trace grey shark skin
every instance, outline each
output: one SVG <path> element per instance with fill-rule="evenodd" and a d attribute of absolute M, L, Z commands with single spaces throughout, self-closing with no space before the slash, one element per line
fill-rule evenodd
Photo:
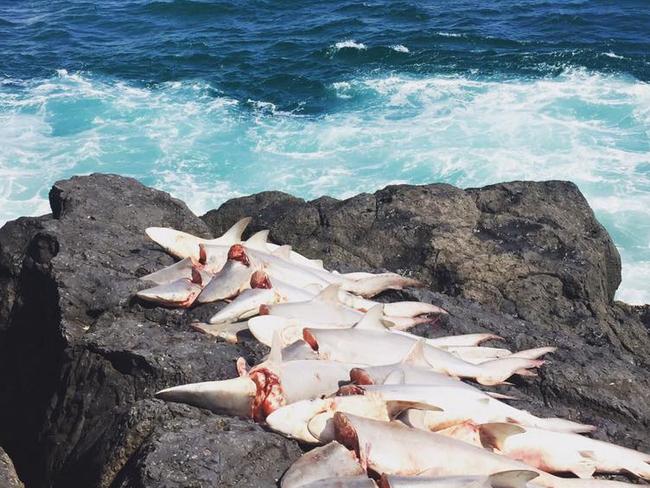
<path fill-rule="evenodd" d="M 384 422 L 367 419 L 348 414 L 337 413 L 333 416 L 336 440 L 356 452 L 362 465 L 375 472 L 390 475 L 413 476 L 427 471 L 428 476 L 462 476 L 466 475 L 487 476 L 504 471 L 517 470 L 533 471 L 538 474 L 534 484 L 547 488 L 598 488 L 633 487 L 629 483 L 601 480 L 567 479 L 554 476 L 525 464 L 458 440 L 434 433 L 410 428 L 398 422 Z"/>
<path fill-rule="evenodd" d="M 365 471 L 359 463 L 353 453 L 337 442 L 332 442 L 324 446 L 311 450 L 298 459 L 285 473 L 280 484 L 281 488 L 298 488 L 319 481 L 340 477 L 365 476 Z"/>

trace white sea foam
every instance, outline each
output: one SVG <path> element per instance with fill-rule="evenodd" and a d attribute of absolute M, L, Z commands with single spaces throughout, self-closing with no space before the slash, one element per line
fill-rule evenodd
<path fill-rule="evenodd" d="M 347 40 L 338 42 L 333 46 L 336 51 L 346 48 L 361 50 L 365 50 L 368 48 L 365 44 L 357 42 L 352 39 Z"/>
<path fill-rule="evenodd" d="M 616 59 L 625 59 L 624 56 L 618 55 L 612 52 L 606 52 L 602 53 L 604 56 Z"/>
<path fill-rule="evenodd" d="M 183 199 L 199 214 L 234 196 L 275 188 L 310 198 L 325 194 L 347 197 L 361 191 L 372 191 L 391 182 L 421 183 L 443 181 L 465 187 L 517 179 L 571 179 L 579 185 L 620 248 L 625 270 L 619 298 L 639 303 L 650 301 L 650 164 L 650 86 L 627 77 L 570 70 L 555 78 L 531 80 L 469 78 L 458 76 L 415 77 L 398 75 L 341 80 L 329 88 L 351 108 L 313 117 L 297 116 L 270 107 L 214 96 L 214 87 L 195 81 L 165 83 L 156 88 L 145 88 L 83 74 L 62 72 L 46 80 L 0 86 L 0 221 L 48 212 L 47 193 L 53 181 L 75 174 L 102 171 L 131 175 Z"/>
<path fill-rule="evenodd" d="M 394 45 L 390 46 L 394 51 L 402 53 L 408 53 L 410 52 L 408 48 L 405 46 L 401 44 L 396 44 L 398 45 Z"/>

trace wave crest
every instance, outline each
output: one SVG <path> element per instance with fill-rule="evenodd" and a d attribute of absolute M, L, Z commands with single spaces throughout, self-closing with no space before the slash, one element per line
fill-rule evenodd
<path fill-rule="evenodd" d="M 620 248 L 624 264 L 624 280 L 619 296 L 635 302 L 650 301 L 650 291 L 640 286 L 650 281 L 650 270 L 638 263 L 650 262 L 650 140 L 650 86 L 629 77 L 570 69 L 555 77 L 529 79 L 452 76 L 411 76 L 395 74 L 339 80 L 327 89 L 338 101 L 337 110 L 315 116 L 297 115 L 279 111 L 267 103 L 234 99 L 221 94 L 217 88 L 201 81 L 171 82 L 145 87 L 83 73 L 60 72 L 50 78 L 27 82 L 14 79 L 0 86 L 0 220 L 47 212 L 47 193 L 52 182 L 75 174 L 103 171 L 128 175 L 175 194 L 199 214 L 232 197 L 273 188 L 309 198 L 327 194 L 339 197 L 376 189 L 392 181 L 415 183 L 442 181 L 465 187 L 516 179 L 569 179 L 577 183 Z"/>

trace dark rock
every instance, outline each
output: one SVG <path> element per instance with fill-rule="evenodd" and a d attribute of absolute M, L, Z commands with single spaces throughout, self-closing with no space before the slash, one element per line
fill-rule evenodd
<path fill-rule="evenodd" d="M 208 414 L 187 406 L 171 404 L 167 406 L 158 406 L 168 411 L 165 420 L 157 426 L 129 461 L 130 465 L 112 486 L 118 488 L 173 487 L 182 488 L 216 486 L 251 487 L 275 487 L 282 474 L 302 453 L 296 443 L 292 443 L 277 434 L 267 432 L 251 422 Z"/>
<path fill-rule="evenodd" d="M 240 345 L 221 343 L 188 327 L 190 321 L 207 319 L 221 304 L 204 305 L 190 310 L 175 310 L 139 303 L 133 294 L 146 285 L 136 278 L 174 261 L 144 235 L 147 226 L 168 226 L 203 236 L 218 235 L 245 214 L 254 217 L 253 231 L 269 226 L 274 242 L 292 244 L 296 249 L 339 270 L 390 270 L 424 279 L 430 289 L 386 293 L 381 299 L 420 299 L 441 305 L 451 312 L 433 328 L 420 325 L 418 332 L 424 335 L 489 331 L 502 335 L 511 349 L 551 345 L 561 348 L 534 379 L 519 379 L 504 389 L 522 398 L 521 406 L 541 415 L 560 415 L 599 425 L 598 436 L 650 451 L 648 354 L 649 309 L 611 301 L 621 274 L 617 251 L 576 188 L 567 182 L 512 183 L 465 191 L 446 185 L 398 186 L 340 201 L 325 197 L 309 202 L 274 191 L 231 201 L 199 220 L 180 202 L 127 178 L 93 174 L 56 183 L 50 195 L 53 215 L 10 222 L 0 230 L 0 319 L 0 444 L 10 455 L 22 480 L 30 487 L 272 486 L 299 453 L 296 444 L 246 421 L 219 416 L 193 408 L 153 400 L 155 390 L 180 383 L 234 377 L 236 357 L 244 356 L 250 364 L 258 362 L 266 350 L 244 333 Z"/>
<path fill-rule="evenodd" d="M 12 462 L 8 455 L 0 447 L 0 485 L 4 488 L 23 488 L 24 486 L 18 477 L 15 470 Z"/>
<path fill-rule="evenodd" d="M 166 417 L 159 408 L 135 408 L 137 401 L 151 399 L 156 390 L 179 383 L 234 377 L 236 357 L 243 356 L 250 362 L 259 362 L 259 349 L 220 343 L 187 327 L 196 312 L 146 307 L 132 299 L 136 291 L 147 286 L 136 278 L 174 261 L 144 235 L 147 226 L 168 226 L 209 237 L 207 227 L 180 202 L 159 191 L 146 188 L 134 180 L 110 175 L 95 175 L 58 182 L 50 193 L 53 215 L 37 219 L 23 219 L 7 224 L 0 232 L 0 292 L 10 300 L 0 328 L 0 442 L 14 459 L 17 469 L 28 486 L 109 486 L 144 441 Z M 248 477 L 253 484 L 256 472 L 262 481 L 271 469 L 260 461 Z M 240 467 L 223 467 L 227 470 L 214 476 L 233 477 Z M 200 441 L 205 445 L 222 441 L 217 435 Z M 243 444 L 247 435 L 258 437 L 254 430 L 240 435 Z M 279 441 L 274 437 L 268 441 L 276 447 Z M 183 434 L 189 439 L 198 432 Z"/>

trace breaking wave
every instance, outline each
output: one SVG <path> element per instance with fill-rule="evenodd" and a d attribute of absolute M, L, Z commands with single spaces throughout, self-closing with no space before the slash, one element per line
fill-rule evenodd
<path fill-rule="evenodd" d="M 277 111 L 271 103 L 223 96 L 218 88 L 202 81 L 167 82 L 145 87 L 88 73 L 72 73 L 62 70 L 50 78 L 25 81 L 6 79 L 0 83 L 0 222 L 27 214 L 36 215 L 48 212 L 47 193 L 53 181 L 76 174 L 98 171 L 129 175 L 183 199 L 199 214 L 235 196 L 274 188 L 310 198 L 326 194 L 344 197 L 399 182 L 420 183 L 439 181 L 466 187 L 517 179 L 569 179 L 577 183 L 616 242 L 624 261 L 624 281 L 617 297 L 633 303 L 650 302 L 650 134 L 650 86 L 629 76 L 600 74 L 581 70 L 565 70 L 560 76 L 535 79 L 430 75 L 419 76 L 390 73 L 339 80 L 326 88 L 336 108 L 315 116 Z"/>

